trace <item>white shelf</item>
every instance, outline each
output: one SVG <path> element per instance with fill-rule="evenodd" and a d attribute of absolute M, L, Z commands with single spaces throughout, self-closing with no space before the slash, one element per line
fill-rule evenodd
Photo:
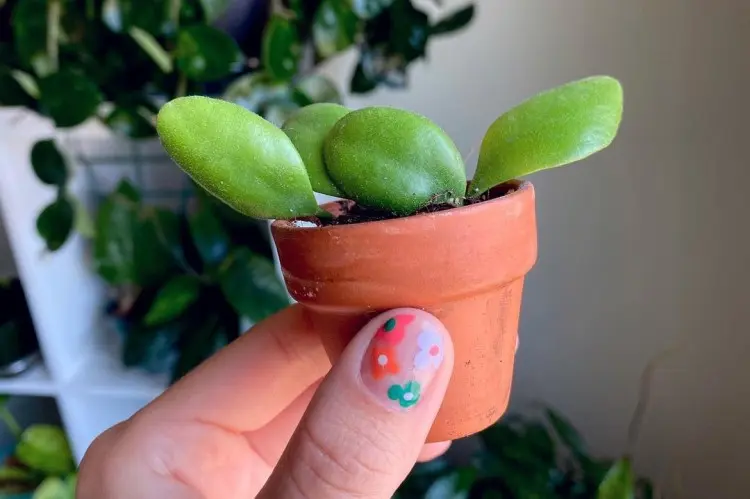
<path fill-rule="evenodd" d="M 117 357 L 107 352 L 92 355 L 79 366 L 78 370 L 70 381 L 65 385 L 64 389 L 91 395 L 98 395 L 110 397 L 135 398 L 150 400 L 157 397 L 168 386 L 168 376 L 151 374 L 138 369 L 126 369 Z"/>
<path fill-rule="evenodd" d="M 17 376 L 9 378 L 0 378 L 0 393 L 5 394 L 18 395 L 52 396 L 57 393 L 57 388 L 46 367 L 40 360 L 35 365 L 25 372 Z"/>

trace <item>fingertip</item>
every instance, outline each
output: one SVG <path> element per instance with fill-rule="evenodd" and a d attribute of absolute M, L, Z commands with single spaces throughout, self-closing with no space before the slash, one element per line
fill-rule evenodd
<path fill-rule="evenodd" d="M 441 442 L 429 443 L 425 444 L 422 449 L 417 460 L 419 462 L 425 462 L 433 460 L 441 456 L 446 453 L 449 449 L 451 445 L 452 441 Z"/>

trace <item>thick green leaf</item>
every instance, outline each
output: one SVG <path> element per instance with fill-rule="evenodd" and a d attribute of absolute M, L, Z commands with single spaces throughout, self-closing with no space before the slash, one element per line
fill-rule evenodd
<path fill-rule="evenodd" d="M 44 75 L 48 72 L 51 65 L 47 53 L 47 0 L 18 0 L 13 10 L 11 25 L 13 29 L 15 46 L 19 57 L 25 66 L 34 68 L 39 75 L 39 69 Z"/>
<path fill-rule="evenodd" d="M 157 129 L 164 147 L 177 164 L 208 192 L 243 214 L 257 218 L 288 218 L 315 214 L 319 210 L 303 162 L 293 144 L 283 132 L 264 119 L 236 104 L 216 99 L 195 96 L 175 99 L 164 106 L 158 116 Z"/>
<path fill-rule="evenodd" d="M 476 173 L 468 191 L 470 196 L 478 196 L 496 185 L 541 170 L 565 165 L 585 158 L 608 146 L 615 138 L 621 121 L 623 102 L 622 87 L 616 79 L 606 76 L 598 76 L 575 81 L 541 93 L 505 113 L 490 126 L 481 145 Z"/>
<path fill-rule="evenodd" d="M 181 222 L 177 214 L 166 209 L 153 207 L 144 207 L 140 213 L 140 223 L 137 227 L 135 244 L 136 284 L 143 286 L 160 284 L 173 273 L 181 252 L 180 229 Z"/>
<path fill-rule="evenodd" d="M 353 111 L 337 121 L 326 138 L 324 145 L 324 160 L 329 175 L 338 188 L 350 198 L 367 207 L 379 209 L 401 215 L 408 215 L 432 203 L 454 202 L 455 198 L 462 196 L 466 183 L 464 164 L 460 153 L 451 139 L 444 131 L 426 117 L 404 110 L 387 107 L 370 107 Z"/>
<path fill-rule="evenodd" d="M 301 106 L 305 106 L 316 103 L 328 103 L 341 104 L 342 99 L 336 84 L 326 77 L 322 75 L 310 75 L 300 79 L 294 87 L 295 99 Z"/>
<path fill-rule="evenodd" d="M 35 143 L 31 151 L 31 161 L 34 171 L 37 176 L 43 183 L 60 187 L 64 186 L 68 178 L 68 170 L 66 162 L 63 156 L 57 148 L 53 140 L 43 140 Z"/>
<path fill-rule="evenodd" d="M 138 225 L 139 200 L 133 186 L 126 181 L 122 181 L 116 190 L 107 197 L 101 205 L 97 214 L 96 223 L 96 237 L 94 243 L 94 266 L 98 274 L 111 285 L 121 285 L 135 282 L 137 278 L 135 255 L 135 242 Z"/>
<path fill-rule="evenodd" d="M 290 305 L 289 298 L 284 285 L 278 278 L 273 263 L 269 260 L 252 252 L 246 248 L 238 248 L 230 256 L 225 263 L 220 274 L 219 279 L 222 291 L 227 300 L 235 309 L 238 313 L 254 322 L 259 322 L 271 315 Z"/>
<path fill-rule="evenodd" d="M 288 82 L 276 82 L 269 76 L 262 72 L 257 72 L 242 76 L 231 83 L 226 90 L 222 98 L 226 100 L 237 104 L 257 114 L 268 105 L 268 103 L 280 100 L 287 100 L 291 98 L 291 90 Z"/>
<path fill-rule="evenodd" d="M 175 55 L 178 68 L 182 71 L 191 79 L 202 82 L 218 80 L 240 69 L 244 60 L 244 56 L 234 39 L 224 32 L 212 27 L 203 25 L 193 25 L 180 30 Z"/>
<path fill-rule="evenodd" d="M 626 457 L 617 461 L 609 471 L 600 485 L 597 494 L 597 499 L 635 499 L 635 479 L 630 462 Z"/>
<path fill-rule="evenodd" d="M 363 19 L 371 19 L 377 16 L 391 5 L 394 0 L 349 0 L 351 7 L 356 14 Z"/>
<path fill-rule="evenodd" d="M 136 43 L 142 48 L 164 73 L 170 73 L 174 70 L 171 56 L 150 33 L 136 26 L 130 28 L 129 33 Z"/>
<path fill-rule="evenodd" d="M 0 485 L 4 482 L 32 482 L 36 479 L 34 472 L 24 468 L 4 466 L 0 466 Z M 0 497 L 2 497 L 2 490 L 0 487 Z"/>
<path fill-rule="evenodd" d="M 227 9 L 231 4 L 233 0 L 200 0 L 207 22 L 210 24 L 214 23 Z"/>
<path fill-rule="evenodd" d="M 475 9 L 475 5 L 469 5 L 440 20 L 430 28 L 430 33 L 436 35 L 451 33 L 461 29 L 468 25 L 474 17 Z"/>
<path fill-rule="evenodd" d="M 168 11 L 170 0 L 104 0 L 102 7 L 102 21 L 113 31 L 119 33 L 128 32 L 132 27 L 137 27 L 153 35 L 162 35 L 168 28 Z"/>
<path fill-rule="evenodd" d="M 36 223 L 36 227 L 39 234 L 45 241 L 47 249 L 52 252 L 59 250 L 65 244 L 72 232 L 74 223 L 74 208 L 70 201 L 67 197 L 63 196 L 57 199 L 43 210 L 38 217 Z"/>
<path fill-rule="evenodd" d="M 357 29 L 358 19 L 356 15 L 347 4 L 348 0 L 323 0 L 315 13 L 312 30 L 315 47 L 320 57 L 327 58 L 351 46 L 354 42 Z"/>
<path fill-rule="evenodd" d="M 197 210 L 189 219 L 189 226 L 193 242 L 197 249 L 204 263 L 211 267 L 218 265 L 224 260 L 228 253 L 231 243 L 230 237 L 222 225 L 220 220 L 216 216 L 208 203 L 201 202 Z"/>
<path fill-rule="evenodd" d="M 314 191 L 332 196 L 343 197 L 344 195 L 336 186 L 328 175 L 323 158 L 323 145 L 326 137 L 337 121 L 350 112 L 348 108 L 337 104 L 325 103 L 313 104 L 301 109 L 289 118 L 284 124 L 282 129 L 289 137 L 303 160 Z"/>
<path fill-rule="evenodd" d="M 74 471 L 73 457 L 64 431 L 60 427 L 49 425 L 34 425 L 29 427 L 24 431 L 16 448 L 15 454 L 19 461 L 33 470 L 48 474 L 61 475 Z"/>
<path fill-rule="evenodd" d="M 137 139 L 150 137 L 154 136 L 156 132 L 154 126 L 138 108 L 131 106 L 116 106 L 105 119 L 105 123 L 115 132 L 123 136 Z"/>
<path fill-rule="evenodd" d="M 296 27 L 291 21 L 280 15 L 272 15 L 264 30 L 262 46 L 262 62 L 266 72 L 275 80 L 286 81 L 291 79 L 297 72 L 301 50 L 299 37 Z"/>
<path fill-rule="evenodd" d="M 96 84 L 83 74 L 68 69 L 64 69 L 39 80 L 40 98 L 40 104 L 43 111 L 51 117 L 57 126 L 62 128 L 75 126 L 82 123 L 96 112 L 103 98 Z"/>
<path fill-rule="evenodd" d="M 144 319 L 146 325 L 151 326 L 159 325 L 174 319 L 180 315 L 198 299 L 200 292 L 200 282 L 196 276 L 188 275 L 181 275 L 172 279 L 165 284 L 158 293 L 152 306 Z"/>
<path fill-rule="evenodd" d="M 576 429 L 570 423 L 567 419 L 553 410 L 549 408 L 545 411 L 547 418 L 561 442 L 576 456 L 583 456 L 586 454 L 583 439 Z"/>

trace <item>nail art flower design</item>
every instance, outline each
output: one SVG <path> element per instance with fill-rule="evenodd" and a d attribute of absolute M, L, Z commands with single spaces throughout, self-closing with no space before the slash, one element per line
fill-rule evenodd
<path fill-rule="evenodd" d="M 425 329 L 419 335 L 417 341 L 419 349 L 414 359 L 414 365 L 416 369 L 426 369 L 430 367 L 437 369 L 440 365 L 443 359 L 443 337 L 433 329 Z"/>
<path fill-rule="evenodd" d="M 410 381 L 402 386 L 397 384 L 390 387 L 388 391 L 388 396 L 390 400 L 398 401 L 401 407 L 406 408 L 410 407 L 417 403 L 420 397 L 421 391 L 421 387 L 419 383 L 415 381 Z"/>
<path fill-rule="evenodd" d="M 382 325 L 375 335 L 375 339 L 378 341 L 387 343 L 391 345 L 396 345 L 400 343 L 404 337 L 405 333 L 405 327 L 416 319 L 413 315 L 400 314 L 390 318 Z"/>
<path fill-rule="evenodd" d="M 393 347 L 387 346 L 374 346 L 371 350 L 371 372 L 373 379 L 378 380 L 383 378 L 388 374 L 394 375 L 400 373 L 400 367 L 397 361 L 397 356 Z"/>

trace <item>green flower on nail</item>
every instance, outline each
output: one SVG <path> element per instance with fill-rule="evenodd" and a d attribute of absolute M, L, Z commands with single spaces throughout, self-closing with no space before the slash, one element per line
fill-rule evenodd
<path fill-rule="evenodd" d="M 398 401 L 402 407 L 407 408 L 417 403 L 420 397 L 421 389 L 420 384 L 415 381 L 410 381 L 403 385 L 392 385 L 388 391 L 388 396 L 391 400 Z"/>

